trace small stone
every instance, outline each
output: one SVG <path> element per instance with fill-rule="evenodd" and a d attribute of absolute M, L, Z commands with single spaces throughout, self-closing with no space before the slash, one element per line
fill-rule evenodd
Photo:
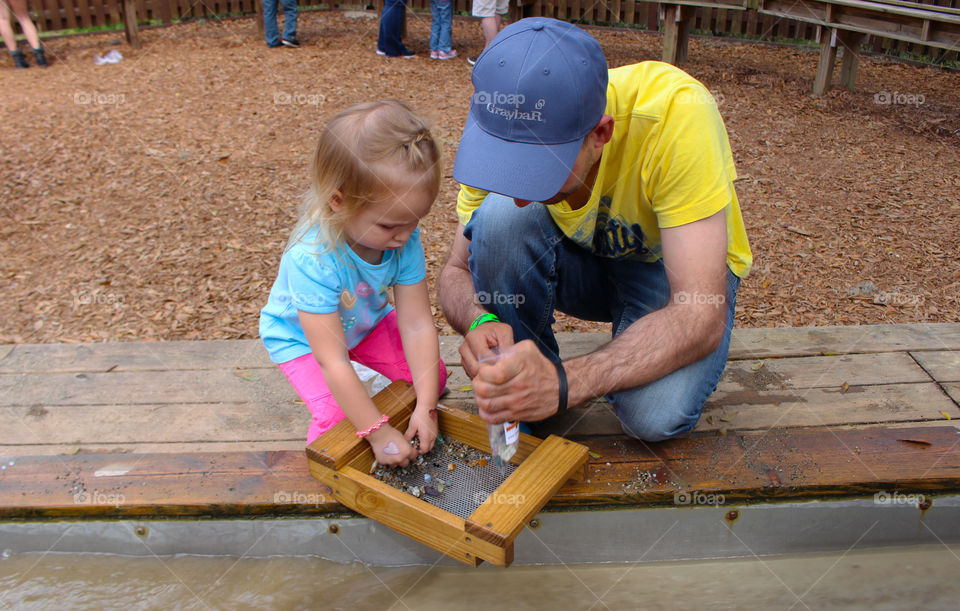
<path fill-rule="evenodd" d="M 454 463 L 449 463 L 447 466 L 448 473 L 449 472 L 451 472 L 455 470 L 456 466 L 456 464 Z"/>
<path fill-rule="evenodd" d="M 440 494 L 439 490 L 436 488 L 432 486 L 425 486 L 424 491 L 427 495 L 432 496 L 439 496 Z"/>

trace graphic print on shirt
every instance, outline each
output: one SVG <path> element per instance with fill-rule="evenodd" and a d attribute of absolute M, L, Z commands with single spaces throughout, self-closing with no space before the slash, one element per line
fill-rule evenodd
<path fill-rule="evenodd" d="M 611 196 L 602 196 L 599 201 L 597 214 L 595 222 L 592 249 L 596 255 L 612 259 L 635 258 L 646 261 L 655 261 L 659 259 L 659 253 L 655 253 L 646 246 L 643 231 L 639 223 L 630 223 L 622 216 L 618 214 L 612 217 L 610 211 L 612 200 Z"/>

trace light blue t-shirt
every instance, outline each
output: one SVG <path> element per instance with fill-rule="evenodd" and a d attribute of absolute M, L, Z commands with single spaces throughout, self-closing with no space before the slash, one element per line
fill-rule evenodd
<path fill-rule="evenodd" d="M 388 299 L 388 287 L 398 284 L 407 285 L 418 283 L 425 278 L 425 258 L 417 228 L 399 250 L 384 250 L 381 264 L 374 265 L 362 260 L 346 243 L 323 253 L 325 245 L 317 242 L 317 229 L 312 230 L 282 255 L 277 278 L 272 287 L 267 304 L 260 312 L 259 333 L 273 363 L 283 363 L 312 352 L 298 319 L 298 311 L 323 314 L 338 311 L 349 350 L 360 343 L 393 308 Z"/>

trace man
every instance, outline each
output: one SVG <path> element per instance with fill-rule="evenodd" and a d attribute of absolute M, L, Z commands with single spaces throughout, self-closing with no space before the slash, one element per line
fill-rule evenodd
<path fill-rule="evenodd" d="M 481 19 L 481 29 L 485 42 L 484 50 L 489 47 L 500 30 L 502 23 L 502 16 L 508 12 L 509 0 L 473 0 L 472 7 L 472 15 Z M 476 65 L 477 57 L 469 56 L 467 60 L 471 66 Z"/>
<path fill-rule="evenodd" d="M 440 301 L 448 321 L 466 337 L 460 350 L 464 368 L 471 377 L 481 417 L 492 423 L 510 421 L 537 422 L 596 397 L 608 396 L 626 434 L 647 441 L 665 440 L 693 429 L 725 366 L 739 280 L 747 275 L 752 260 L 733 183 L 736 176 L 726 131 L 711 95 L 702 84 L 675 67 L 657 61 L 609 70 L 598 42 L 574 25 L 550 19 L 532 17 L 506 27 L 479 59 L 472 74 L 475 91 L 455 162 L 454 177 L 463 185 L 457 203 L 460 225 L 440 279 Z M 611 321 L 614 339 L 594 352 L 561 363 L 552 327 L 554 308 L 585 320 Z M 508 356 L 482 368 L 477 360 L 495 347 Z"/>

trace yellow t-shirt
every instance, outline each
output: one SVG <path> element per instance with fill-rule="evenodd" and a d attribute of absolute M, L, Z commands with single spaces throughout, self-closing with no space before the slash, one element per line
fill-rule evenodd
<path fill-rule="evenodd" d="M 610 70 L 606 112 L 615 119 L 614 135 L 604 148 L 594 188 L 587 205 L 573 211 L 565 201 L 549 207 L 552 218 L 567 237 L 599 256 L 655 262 L 663 258 L 659 229 L 684 225 L 710 216 L 725 208 L 728 234 L 727 263 L 733 273 L 742 278 L 748 275 L 753 260 L 733 183 L 736 173 L 726 130 L 713 98 L 704 85 L 672 65 L 653 60 Z M 457 210 L 461 223 L 466 225 L 488 192 L 463 185 L 458 196 Z"/>

